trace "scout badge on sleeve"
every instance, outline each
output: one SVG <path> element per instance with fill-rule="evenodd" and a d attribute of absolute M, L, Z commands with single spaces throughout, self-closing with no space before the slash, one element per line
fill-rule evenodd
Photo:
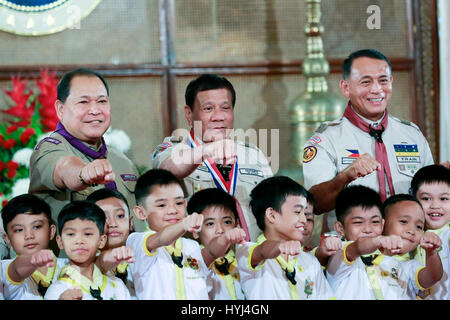
<path fill-rule="evenodd" d="M 307 163 L 314 159 L 317 153 L 317 148 L 313 146 L 309 146 L 304 148 L 303 157 L 303 163 Z"/>

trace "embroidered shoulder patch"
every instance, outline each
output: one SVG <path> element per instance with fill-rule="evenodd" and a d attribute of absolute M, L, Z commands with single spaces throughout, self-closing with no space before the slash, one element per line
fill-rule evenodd
<path fill-rule="evenodd" d="M 303 163 L 307 163 L 313 160 L 315 157 L 317 153 L 317 148 L 313 146 L 309 146 L 304 148 L 303 157 Z"/>
<path fill-rule="evenodd" d="M 323 141 L 322 140 L 319 136 L 313 136 L 306 142 L 308 142 L 312 144 L 317 144 Z"/>
<path fill-rule="evenodd" d="M 54 144 L 57 145 L 63 142 L 61 142 L 61 141 L 55 138 L 51 137 L 47 137 L 43 139 L 36 145 L 35 150 L 39 150 L 40 146 L 45 142 L 49 142 Z"/>
<path fill-rule="evenodd" d="M 123 181 L 137 181 L 137 176 L 133 174 L 122 174 L 120 175 Z"/>
<path fill-rule="evenodd" d="M 165 142 L 158 145 L 152 152 L 153 156 L 153 160 L 156 156 L 156 155 L 162 152 L 168 148 L 172 147 L 172 144 L 167 142 Z"/>

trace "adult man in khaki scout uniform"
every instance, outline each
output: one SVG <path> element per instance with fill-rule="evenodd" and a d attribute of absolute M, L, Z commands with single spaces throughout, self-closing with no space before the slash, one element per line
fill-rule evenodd
<path fill-rule="evenodd" d="M 55 106 L 59 120 L 58 125 L 54 132 L 37 144 L 31 158 L 30 165 L 30 183 L 29 192 L 40 196 L 51 206 L 53 219 L 57 222 L 57 217 L 62 207 L 73 200 L 85 200 L 94 190 L 106 187 L 117 190 L 125 196 L 132 212 L 135 204 L 134 189 L 138 174 L 136 167 L 124 154 L 112 147 L 106 147 L 103 135 L 110 126 L 111 114 L 111 109 L 109 101 L 109 90 L 106 82 L 101 75 L 87 69 L 77 69 L 65 74 L 58 84 Z M 145 225 L 139 225 L 139 219 L 133 219 L 136 231 L 145 231 Z"/>
<path fill-rule="evenodd" d="M 328 212 L 328 228 L 333 231 L 333 224 L 336 219 L 334 213 L 334 205 L 337 194 L 347 185 L 360 184 L 378 191 L 383 202 L 390 195 L 409 192 L 411 179 L 420 168 L 434 163 L 428 143 L 418 127 L 412 123 L 389 115 L 387 109 L 392 93 L 392 71 L 390 62 L 384 55 L 374 49 L 366 49 L 352 53 L 343 63 L 343 79 L 340 83 L 341 91 L 350 100 L 342 118 L 322 124 L 306 144 L 303 157 L 303 168 L 306 188 L 315 196 L 315 213 Z"/>
<path fill-rule="evenodd" d="M 160 145 L 156 147 L 153 153 L 153 167 L 165 169 L 174 173 L 178 178 L 183 179 L 188 196 L 201 189 L 218 187 L 236 197 L 245 221 L 240 222 L 244 230 L 248 229 L 248 239 L 255 241 L 260 232 L 249 206 L 249 194 L 255 185 L 264 179 L 273 175 L 266 157 L 255 145 L 234 141 L 231 134 L 234 124 L 235 91 L 231 83 L 225 78 L 211 74 L 205 74 L 190 82 L 185 92 L 186 105 L 184 109 L 187 123 L 191 128 L 191 132 L 184 137 L 166 137 Z"/>

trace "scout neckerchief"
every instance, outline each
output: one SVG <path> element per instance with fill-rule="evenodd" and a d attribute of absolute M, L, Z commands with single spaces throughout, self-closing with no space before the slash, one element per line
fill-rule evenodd
<path fill-rule="evenodd" d="M 237 300 L 236 293 L 234 283 L 234 279 L 231 273 L 235 268 L 237 263 L 234 252 L 231 248 L 224 257 L 217 258 L 214 262 L 214 268 L 216 272 L 225 283 L 227 289 L 231 300 Z"/>
<path fill-rule="evenodd" d="M 417 260 L 423 265 L 427 264 L 426 263 L 426 250 L 419 246 L 418 245 L 415 257 L 415 260 Z M 446 230 L 450 227 L 450 225 L 449 224 L 445 224 L 444 226 L 438 229 L 427 229 L 426 232 L 430 232 L 434 233 L 439 236 Z"/>
<path fill-rule="evenodd" d="M 186 300 L 186 296 L 185 291 L 183 275 L 183 266 L 182 262 L 183 258 L 182 249 L 182 239 L 178 238 L 175 243 L 175 246 L 166 246 L 164 247 L 171 256 L 172 260 L 175 265 L 175 278 L 176 300 Z"/>
<path fill-rule="evenodd" d="M 84 154 L 94 159 L 99 159 L 103 158 L 106 159 L 106 155 L 107 149 L 106 144 L 102 136 L 101 139 L 102 144 L 100 150 L 96 151 L 90 148 L 69 133 L 59 121 L 56 127 L 55 131 L 65 138 L 72 146 Z M 117 190 L 117 187 L 114 181 L 113 181 L 106 184 L 105 185 L 106 188 L 114 190 Z"/>
<path fill-rule="evenodd" d="M 55 276 L 57 268 L 57 260 L 55 256 L 54 257 L 54 266 L 52 267 L 48 267 L 47 270 L 46 275 L 43 275 L 39 270 L 35 270 L 35 271 L 31 276 L 34 281 L 37 285 L 38 287 L 38 291 L 42 297 L 43 296 L 44 296 L 48 288 L 52 282 Z"/>
<path fill-rule="evenodd" d="M 380 278 L 376 268 L 382 261 L 384 259 L 384 255 L 378 250 L 373 253 L 373 254 L 361 256 L 360 257 L 363 262 L 366 266 L 366 272 L 373 292 L 375 296 L 376 300 L 384 300 L 382 290 L 380 283 Z"/>
<path fill-rule="evenodd" d="M 118 265 L 114 272 L 115 276 L 120 279 L 125 283 L 123 284 L 127 284 L 128 270 L 127 272 L 128 267 L 128 263 L 125 262 Z"/>
<path fill-rule="evenodd" d="M 285 273 L 289 285 L 290 293 L 291 300 L 299 300 L 298 291 L 296 284 L 295 276 L 296 272 L 295 268 L 297 261 L 297 257 L 294 258 L 296 259 L 290 259 L 289 261 L 289 255 L 288 257 L 288 261 L 284 260 L 281 255 L 274 259 L 278 262 Z M 257 241 L 259 243 L 263 243 L 266 239 L 263 233 L 258 236 Z"/>
<path fill-rule="evenodd" d="M 354 125 L 371 136 L 375 138 L 375 158 L 381 165 L 382 170 L 377 170 L 377 174 L 379 185 L 379 190 L 380 196 L 382 201 L 385 201 L 387 197 L 385 175 L 386 175 L 391 196 L 395 194 L 389 163 L 387 152 L 384 144 L 382 139 L 382 135 L 383 131 L 387 128 L 388 122 L 388 112 L 386 108 L 384 116 L 380 124 L 381 129 L 376 129 L 371 125 L 366 122 L 354 111 L 349 102 L 344 112 L 343 117 L 345 117 Z"/>
<path fill-rule="evenodd" d="M 71 265 L 67 265 L 62 268 L 59 274 L 58 280 L 66 281 L 73 285 L 78 286 L 85 292 L 89 294 L 93 297 L 98 300 L 103 300 L 101 294 L 106 285 L 107 281 L 107 276 L 103 275 L 99 268 L 94 264 L 93 277 L 92 281 L 80 273 L 77 267 Z"/>
<path fill-rule="evenodd" d="M 232 166 L 231 170 L 229 173 L 228 179 L 225 179 L 222 175 L 217 166 L 211 159 L 205 159 L 203 162 L 208 169 L 217 188 L 218 188 L 228 193 L 234 197 L 236 187 L 238 171 L 238 161 L 236 156 L 236 162 Z M 240 204 L 236 197 L 235 197 L 239 219 L 242 227 L 246 234 L 245 241 L 250 241 L 249 233 L 245 218 Z M 197 139 L 194 134 L 193 129 L 191 129 L 190 133 L 187 137 L 187 141 L 190 147 L 193 148 L 202 144 L 202 141 Z"/>

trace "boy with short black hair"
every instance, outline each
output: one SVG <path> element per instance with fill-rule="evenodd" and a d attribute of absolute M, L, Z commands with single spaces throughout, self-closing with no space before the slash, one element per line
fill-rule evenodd
<path fill-rule="evenodd" d="M 127 200 L 120 192 L 112 189 L 104 188 L 95 191 L 88 196 L 86 200 L 95 203 L 104 211 L 106 216 L 105 233 L 107 236 L 107 242 L 97 258 L 97 265 L 102 271 L 113 275 L 121 279 L 129 289 L 132 300 L 136 298 L 135 294 L 134 283 L 131 274 L 128 270 L 129 264 L 126 262 L 121 262 L 124 255 L 131 256 L 133 253 L 131 248 L 126 247 L 126 241 L 130 233 L 133 232 L 133 218 L 130 214 Z"/>
<path fill-rule="evenodd" d="M 450 169 L 441 165 L 430 165 L 420 169 L 414 176 L 411 182 L 412 193 L 421 202 L 425 215 L 425 230 L 437 234 L 440 238 L 442 242 L 442 246 L 438 249 L 439 255 L 442 261 L 444 273 L 440 281 L 426 291 L 422 292 L 421 297 L 425 299 L 436 300 L 450 300 L 450 244 L 450 230 L 449 226 L 450 216 Z M 425 263 L 427 253 L 423 249 L 418 249 L 415 258 L 423 264 Z"/>
<path fill-rule="evenodd" d="M 202 254 L 205 264 L 209 267 L 209 271 L 207 279 L 208 293 L 211 300 L 244 300 L 245 298 L 239 282 L 239 273 L 235 256 L 234 244 L 239 243 L 245 243 L 245 232 L 238 227 L 239 221 L 235 198 L 223 190 L 216 188 L 208 188 L 196 192 L 190 199 L 187 206 L 187 214 L 199 213 L 204 216 L 203 225 L 199 233 L 194 233 L 194 238 L 198 238 L 199 242 L 203 245 Z"/>
<path fill-rule="evenodd" d="M 248 243 L 244 246 L 239 246 L 236 253 L 241 279 L 241 284 L 247 299 L 280 299 L 284 300 L 323 299 L 332 299 L 333 295 L 317 259 L 311 255 L 303 252 L 301 243 L 304 239 L 304 232 L 306 221 L 304 213 L 306 205 L 306 190 L 299 184 L 290 178 L 282 176 L 275 176 L 264 180 L 254 187 L 250 195 L 250 205 L 259 227 L 263 232 L 258 238 L 256 243 Z"/>
<path fill-rule="evenodd" d="M 336 198 L 336 214 L 337 220 L 334 224 L 335 230 L 347 241 L 343 243 L 343 248 L 329 258 L 327 269 L 327 278 L 338 299 L 358 300 L 409 299 L 407 292 L 408 286 L 408 276 L 404 271 L 400 262 L 388 255 L 398 254 L 403 246 L 403 240 L 398 235 L 382 236 L 384 222 L 382 211 L 382 204 L 379 194 L 366 186 L 356 185 L 343 189 Z"/>
<path fill-rule="evenodd" d="M 14 249 L 17 254 L 16 259 L 7 259 L 1 261 L 1 281 L 4 285 L 3 292 L 5 300 L 41 300 L 50 284 L 56 280 L 59 270 L 67 263 L 67 259 L 61 258 L 57 258 L 49 248 L 49 242 L 54 238 L 56 231 L 56 226 L 52 223 L 51 216 L 51 210 L 48 204 L 43 200 L 31 194 L 23 194 L 11 199 L 2 210 L 3 227 L 5 231 L 3 236 L 6 243 Z"/>
<path fill-rule="evenodd" d="M 112 276 L 107 276 L 102 273 L 99 267 L 95 264 L 98 250 L 103 248 L 107 241 L 107 237 L 104 233 L 105 223 L 106 219 L 104 211 L 97 205 L 84 199 L 83 201 L 74 201 L 64 206 L 58 216 L 58 232 L 57 241 L 59 248 L 64 250 L 69 259 L 69 264 L 63 267 L 58 276 L 58 280 L 53 283 L 49 288 L 45 296 L 46 300 L 69 299 L 96 300 L 129 300 L 130 296 L 129 291 L 121 280 Z M 133 257 L 124 257 L 125 262 L 133 262 Z"/>
<path fill-rule="evenodd" d="M 130 266 L 135 285 L 137 298 L 141 300 L 155 299 L 172 300 L 183 300 L 208 299 L 208 293 L 206 284 L 207 268 L 203 260 L 200 245 L 194 240 L 182 237 L 187 232 L 200 232 L 203 222 L 203 216 L 196 213 L 186 216 L 186 202 L 180 182 L 171 172 L 161 169 L 152 169 L 140 176 L 136 184 L 135 195 L 137 204 L 134 208 L 134 213 L 138 219 L 146 221 L 150 230 L 143 232 L 136 232 L 129 235 L 126 245 L 133 249 L 136 257 L 136 262 Z"/>
<path fill-rule="evenodd" d="M 424 232 L 425 217 L 421 204 L 415 197 L 407 194 L 398 194 L 388 198 L 383 204 L 383 209 L 385 220 L 383 235 L 397 235 L 401 237 L 403 241 L 403 246 L 398 254 L 392 256 L 402 263 L 406 273 L 409 274 L 409 284 L 408 293 L 411 299 L 415 299 L 439 281 L 443 274 L 443 270 L 441 260 L 437 250 L 441 245 L 441 241 L 438 235 L 431 232 Z M 412 258 L 419 245 L 426 251 L 426 265 L 424 266 L 419 262 Z"/>

